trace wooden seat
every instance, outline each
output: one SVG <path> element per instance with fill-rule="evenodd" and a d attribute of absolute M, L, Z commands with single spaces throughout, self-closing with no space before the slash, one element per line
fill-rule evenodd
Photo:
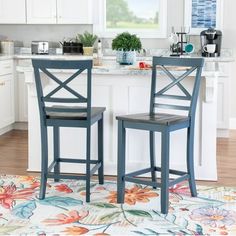
<path fill-rule="evenodd" d="M 91 72 L 93 63 L 92 60 L 81 60 L 77 61 L 63 60 L 54 60 L 32 59 L 32 64 L 34 68 L 35 79 L 37 94 L 40 118 L 42 159 L 41 164 L 41 181 L 39 199 L 44 199 L 45 197 L 47 178 L 54 178 L 55 182 L 61 179 L 81 179 L 86 181 L 86 202 L 90 202 L 90 181 L 94 173 L 98 171 L 99 184 L 103 184 L 104 180 L 103 167 L 103 114 L 106 108 L 102 107 L 91 107 L 92 80 L 92 76 Z M 60 151 L 60 127 L 86 128 L 86 158 L 84 159 L 78 157 L 74 158 L 66 158 L 61 156 Z M 85 175 L 66 174 L 60 173 L 60 163 L 86 164 L 86 171 Z M 91 126 L 96 123 L 98 124 L 98 160 L 91 160 Z M 69 85 L 70 82 L 79 78 L 82 72 L 86 75 L 87 88 L 86 96 L 82 95 Z M 48 166 L 48 128 L 49 126 L 53 128 L 53 152 L 54 158 L 52 163 Z M 69 73 L 74 72 L 71 76 L 65 80 L 55 77 L 57 76 L 53 73 L 58 70 L 67 70 Z M 57 87 L 43 89 L 42 74 L 46 75 L 50 81 L 57 85 Z M 93 168 L 89 168 L 93 165 Z"/>
<path fill-rule="evenodd" d="M 167 215 L 169 206 L 169 187 L 170 187 L 184 180 L 188 180 L 192 196 L 197 196 L 194 173 L 194 159 L 193 155 L 194 141 L 194 130 L 196 106 L 199 92 L 201 77 L 201 73 L 204 61 L 202 58 L 175 58 L 153 57 L 150 105 L 149 113 L 127 115 L 115 117 L 118 121 L 118 166 L 117 171 L 118 175 L 117 179 L 117 203 L 124 203 L 125 189 L 125 181 L 161 188 L 161 212 Z M 126 156 L 126 129 L 136 129 L 149 131 L 150 163 L 150 168 L 142 169 L 127 174 L 125 170 Z M 170 133 L 187 127 L 187 148 L 186 152 L 187 166 L 187 172 L 169 169 L 170 137 Z M 155 157 L 155 132 L 161 132 L 161 167 L 156 166 Z M 157 89 L 157 69 L 163 71 L 171 81 L 163 88 Z M 185 88 L 181 82 L 195 71 L 197 73 L 193 75 L 193 88 L 191 93 Z M 170 72 L 171 67 L 179 68 L 183 67 L 184 71 L 179 70 L 182 74 L 177 78 Z M 136 177 L 147 173 L 151 173 L 151 181 L 142 179 Z M 176 180 L 169 181 L 169 173 L 180 176 Z M 157 182 L 156 175 L 156 171 L 161 171 L 161 183 Z M 180 93 L 171 93 L 171 90 L 174 86 L 178 88 Z M 159 110 L 168 109 L 168 114 L 159 112 Z M 176 115 L 177 112 L 183 112 L 188 113 L 185 115 Z M 169 113 L 169 110 L 173 111 L 173 114 Z M 166 102 L 171 100 L 171 104 Z M 182 100 L 182 105 L 179 100 Z"/>
<path fill-rule="evenodd" d="M 118 120 L 129 121 L 139 123 L 155 124 L 164 125 L 171 125 L 180 123 L 184 123 L 188 124 L 189 118 L 190 117 L 184 116 L 170 114 L 160 113 L 151 114 L 151 115 L 148 113 L 142 113 L 140 114 L 134 114 L 122 116 L 117 116 L 116 119 Z"/>
<path fill-rule="evenodd" d="M 55 119 L 72 120 L 86 120 L 87 118 L 87 113 L 85 112 L 58 112 L 54 111 L 52 112 L 46 112 L 46 118 L 49 119 Z M 105 107 L 91 107 L 91 118 L 101 115 L 106 109 Z M 81 107 L 69 107 L 71 110 L 83 108 Z M 56 106 L 59 108 L 65 108 L 64 106 Z M 54 105 L 53 107 L 55 107 Z"/>

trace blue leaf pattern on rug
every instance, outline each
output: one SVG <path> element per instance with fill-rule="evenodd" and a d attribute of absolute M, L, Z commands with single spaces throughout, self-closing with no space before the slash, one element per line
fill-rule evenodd
<path fill-rule="evenodd" d="M 29 202 L 28 202 L 20 204 L 13 208 L 12 213 L 14 215 L 20 218 L 25 219 L 29 219 L 33 214 L 33 210 L 37 209 L 36 208 L 36 206 L 35 201 L 31 201 Z"/>
<path fill-rule="evenodd" d="M 74 206 L 83 204 L 83 201 L 79 200 L 69 197 L 51 196 L 53 197 L 46 197 L 45 199 L 41 200 L 39 200 L 39 203 L 45 205 L 49 205 L 57 207 L 61 207 Z"/>

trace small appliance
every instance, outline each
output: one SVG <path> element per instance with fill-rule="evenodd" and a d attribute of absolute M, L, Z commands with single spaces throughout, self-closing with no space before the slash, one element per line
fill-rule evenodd
<path fill-rule="evenodd" d="M 49 52 L 49 43 L 46 41 L 32 41 L 31 44 L 31 48 L 32 54 L 48 54 Z"/>
<path fill-rule="evenodd" d="M 65 42 L 60 42 L 60 43 L 62 46 L 63 54 L 82 54 L 82 56 L 84 52 L 83 49 L 83 44 L 78 42 L 68 41 L 63 41 Z"/>
<path fill-rule="evenodd" d="M 14 42 L 10 40 L 3 40 L 5 41 L 1 41 L 0 44 L 0 51 L 2 54 L 13 55 L 14 53 Z"/>
<path fill-rule="evenodd" d="M 202 31 L 200 35 L 201 41 L 201 52 L 203 57 L 219 57 L 221 52 L 222 37 L 222 33 L 220 30 L 216 30 L 213 28 L 209 28 L 209 29 Z"/>

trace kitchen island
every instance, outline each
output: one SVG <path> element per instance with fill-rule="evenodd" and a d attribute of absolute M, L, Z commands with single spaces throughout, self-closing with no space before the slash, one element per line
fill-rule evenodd
<path fill-rule="evenodd" d="M 149 97 L 151 81 L 151 70 L 140 70 L 134 66 L 120 66 L 110 59 L 104 61 L 104 65 L 99 67 L 94 67 L 92 75 L 92 106 L 105 106 L 106 110 L 104 117 L 104 153 L 105 175 L 116 175 L 117 143 L 117 125 L 116 116 L 132 113 L 148 112 L 149 104 Z M 217 120 L 217 80 L 221 72 L 218 63 L 220 59 L 206 59 L 203 72 L 201 88 L 198 103 L 196 116 L 195 139 L 195 171 L 197 179 L 206 180 L 217 180 L 216 152 Z M 40 126 L 36 91 L 32 67 L 29 63 L 28 65 L 17 66 L 17 71 L 24 73 L 25 79 L 28 89 L 28 118 L 29 144 L 28 171 L 40 171 L 41 150 L 40 145 Z M 148 167 L 149 162 L 148 133 L 136 130 L 127 130 L 127 171 L 133 171 L 141 168 L 139 166 Z M 70 158 L 85 157 L 85 130 L 73 128 L 61 128 L 61 157 L 65 156 Z M 172 133 L 171 138 L 170 163 L 171 168 L 185 171 L 186 129 Z M 66 165 L 61 169 L 65 172 L 83 173 L 85 169 L 84 166 Z M 97 130 L 94 126 L 92 132 L 92 159 L 97 159 L 97 148 L 96 144 Z M 73 88 L 80 88 L 85 89 L 85 77 L 75 81 L 70 84 Z M 157 163 L 160 164 L 160 136 L 157 132 L 156 137 L 156 153 Z M 52 135 L 49 127 L 49 155 L 52 160 Z M 56 85 L 48 81 L 46 81 L 44 90 Z M 68 72 L 60 71 L 60 76 L 65 78 L 69 77 Z M 190 76 L 187 80 L 187 86 L 191 87 L 193 79 Z M 161 73 L 159 83 L 164 83 L 164 81 Z M 172 72 L 177 76 L 181 72 L 177 70 Z M 72 57 L 58 57 L 65 59 L 72 59 Z M 73 59 L 84 59 L 80 57 L 73 57 Z"/>

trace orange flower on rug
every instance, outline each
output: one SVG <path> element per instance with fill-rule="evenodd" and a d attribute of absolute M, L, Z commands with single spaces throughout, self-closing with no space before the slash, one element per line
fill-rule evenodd
<path fill-rule="evenodd" d="M 144 188 L 140 186 L 135 185 L 135 186 L 129 189 L 125 189 L 125 203 L 129 204 L 130 205 L 134 205 L 138 202 L 146 203 L 149 202 L 149 198 L 157 197 L 160 195 L 157 193 L 152 191 L 152 189 L 148 188 Z M 108 199 L 110 203 L 116 203 L 117 201 L 117 191 L 111 191 L 109 196 L 106 198 Z"/>
<path fill-rule="evenodd" d="M 80 235 L 85 234 L 90 231 L 86 228 L 84 227 L 72 226 L 74 227 L 67 227 L 66 230 L 62 231 L 68 235 Z"/>
<path fill-rule="evenodd" d="M 67 224 L 71 223 L 78 222 L 86 217 L 89 213 L 88 211 L 83 211 L 79 213 L 80 212 L 73 210 L 75 211 L 71 211 L 67 213 L 69 214 L 61 214 L 57 215 L 55 219 L 48 219 L 44 220 L 44 224 L 45 223 L 52 225 L 56 225 Z"/>
<path fill-rule="evenodd" d="M 34 190 L 29 188 L 24 189 L 20 190 L 17 190 L 17 188 L 15 184 L 12 184 L 10 185 L 1 186 L 0 189 L 0 203 L 3 207 L 8 209 L 12 208 L 15 204 L 15 200 L 20 200 L 18 199 L 26 200 L 31 198 L 34 193 Z"/>

